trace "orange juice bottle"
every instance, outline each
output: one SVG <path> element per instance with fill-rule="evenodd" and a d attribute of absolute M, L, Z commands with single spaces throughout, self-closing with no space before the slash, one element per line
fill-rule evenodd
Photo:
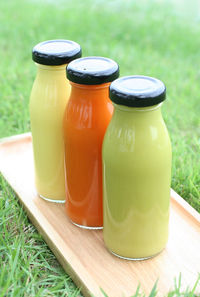
<path fill-rule="evenodd" d="M 35 181 L 37 191 L 40 197 L 46 200 L 54 202 L 65 202 L 65 189 L 64 166 L 64 152 L 63 131 L 62 127 L 64 111 L 70 95 L 70 86 L 68 81 L 66 78 L 66 67 L 69 62 L 81 56 L 81 49 L 78 43 L 68 40 L 51 40 L 40 43 L 33 48 L 32 56 L 37 66 L 37 75 L 34 82 L 30 98 L 30 112 L 31 126 L 33 145 L 35 172 Z"/>
<path fill-rule="evenodd" d="M 68 105 L 65 112 L 64 121 L 65 163 L 66 161 L 66 208 L 68 216 L 74 224 L 87 229 L 101 229 L 103 224 L 102 203 L 102 144 L 105 132 L 112 116 L 113 108 L 112 104 L 109 98 L 109 86 L 111 82 L 119 76 L 119 68 L 117 63 L 110 59 L 101 57 L 88 57 L 78 59 L 70 63 L 67 68 L 67 76 L 71 84 L 71 93 Z"/>

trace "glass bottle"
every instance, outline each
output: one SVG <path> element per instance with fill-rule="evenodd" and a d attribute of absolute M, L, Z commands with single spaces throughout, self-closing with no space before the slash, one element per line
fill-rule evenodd
<path fill-rule="evenodd" d="M 118 77 L 119 73 L 119 67 L 113 60 L 101 57 L 88 57 L 78 59 L 70 63 L 67 68 L 67 76 L 71 84 L 72 89 L 68 105 L 65 112 L 64 121 L 65 160 L 66 162 L 66 208 L 68 216 L 72 222 L 80 227 L 91 229 L 97 229 L 102 228 L 103 223 L 102 204 L 102 145 L 104 134 L 112 116 L 113 107 L 108 95 L 109 86 L 111 81 Z"/>
<path fill-rule="evenodd" d="M 37 75 L 34 82 L 30 98 L 30 113 L 33 147 L 35 171 L 35 181 L 37 191 L 40 197 L 46 200 L 54 202 L 65 202 L 65 189 L 64 166 L 64 149 L 62 123 L 65 109 L 70 93 L 70 86 L 68 81 L 66 78 L 66 67 L 69 62 L 81 56 L 81 47 L 76 43 L 69 40 L 50 40 L 38 44 L 33 48 L 32 55 L 33 61 L 35 61 L 37 66 Z"/>
<path fill-rule="evenodd" d="M 110 97 L 114 105 L 114 114 L 106 132 L 103 144 L 103 184 L 104 206 L 104 240 L 107 247 L 112 253 L 120 257 L 128 259 L 145 259 L 154 256 L 164 249 L 168 238 L 168 230 L 171 174 L 171 146 L 168 132 L 162 117 L 161 110 L 161 104 L 165 98 L 166 90 L 164 85 L 161 81 L 154 78 L 142 76 L 127 76 L 114 81 L 110 87 Z"/>

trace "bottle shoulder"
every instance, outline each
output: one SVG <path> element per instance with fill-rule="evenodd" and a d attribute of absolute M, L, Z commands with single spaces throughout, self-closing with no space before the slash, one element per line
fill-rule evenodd
<path fill-rule="evenodd" d="M 30 104 L 35 105 L 33 104 L 38 104 L 40 105 L 45 104 L 45 105 L 49 102 L 50 104 L 54 104 L 58 103 L 58 104 L 69 99 L 70 93 L 70 85 L 64 80 L 59 81 L 59 83 L 55 81 L 43 83 L 37 79 L 34 80 L 30 95 Z"/>
<path fill-rule="evenodd" d="M 112 104 L 108 101 L 103 99 L 101 103 L 100 103 L 94 100 L 87 100 L 70 96 L 69 100 L 65 114 L 65 119 L 66 125 L 70 125 L 71 128 L 76 129 L 86 129 L 91 128 L 103 130 L 105 125 L 107 127 L 111 119 L 112 113 L 113 113 L 113 109 Z"/>
<path fill-rule="evenodd" d="M 150 122 L 136 121 L 130 121 L 124 120 L 124 122 L 119 122 L 113 117 L 107 129 L 104 140 L 104 150 L 107 150 L 107 148 L 112 148 L 115 152 L 132 153 L 140 155 L 142 154 L 145 155 L 153 154 L 159 151 L 164 150 L 171 152 L 171 143 L 168 131 L 166 126 L 162 118 L 155 121 Z"/>

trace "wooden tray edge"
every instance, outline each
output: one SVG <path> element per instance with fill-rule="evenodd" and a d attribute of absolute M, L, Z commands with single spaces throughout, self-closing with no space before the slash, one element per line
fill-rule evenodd
<path fill-rule="evenodd" d="M 27 138 L 32 137 L 31 132 L 26 132 L 26 133 L 14 135 L 12 136 L 1 138 L 0 139 L 0 144 L 6 142 L 10 142 L 19 140 L 29 137 Z"/>
<path fill-rule="evenodd" d="M 181 207 L 184 212 L 190 215 L 193 219 L 199 223 L 200 223 L 200 213 L 196 210 L 183 198 L 176 192 L 172 189 L 171 190 L 171 198 L 172 202 L 176 203 L 179 206 L 177 207 Z"/>
<path fill-rule="evenodd" d="M 33 214 L 28 208 L 25 204 L 20 198 L 18 194 L 15 192 L 17 196 L 19 201 L 23 207 L 26 212 L 28 217 L 39 233 L 43 238 L 47 244 L 48 246 L 55 256 L 59 263 L 63 268 L 65 272 L 66 272 L 76 285 L 86 297 L 103 297 L 103 295 L 94 296 L 93 294 L 84 283 L 79 276 L 74 270 L 71 266 L 69 262 L 67 262 L 63 256 L 56 247 L 53 242 L 49 237 L 47 233 L 40 223 L 36 220 Z M 99 291 L 100 293 L 100 289 L 99 287 Z"/>

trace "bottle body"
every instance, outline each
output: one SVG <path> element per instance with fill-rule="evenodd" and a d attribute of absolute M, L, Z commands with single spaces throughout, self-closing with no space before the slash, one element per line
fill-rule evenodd
<path fill-rule="evenodd" d="M 104 135 L 111 118 L 113 110 L 113 106 L 108 97 L 108 83 L 97 85 L 81 85 L 72 83 L 72 90 L 69 102 L 65 112 L 64 121 L 65 160 L 66 164 L 66 207 L 67 213 L 72 222 L 82 227 L 89 228 L 102 228 L 103 219 L 102 208 L 102 144 Z"/>
<path fill-rule="evenodd" d="M 117 255 L 125 258 L 138 259 L 148 258 L 158 253 L 165 247 L 168 237 L 169 206 L 170 198 L 171 164 L 171 146 L 170 141 L 166 127 L 161 115 L 160 106 L 154 106 L 142 108 L 135 108 L 116 105 L 115 111 L 105 136 L 103 146 L 103 178 L 104 212 L 104 238 L 107 248 Z"/>
<path fill-rule="evenodd" d="M 65 202 L 65 189 L 64 166 L 64 148 L 62 124 L 65 109 L 70 93 L 70 86 L 65 74 L 66 69 L 66 65 L 54 66 L 38 65 L 38 71 L 32 90 L 30 100 L 30 111 L 31 127 L 33 143 L 34 160 L 35 170 L 35 181 L 38 194 L 43 198 L 51 201 L 60 202 Z"/>

